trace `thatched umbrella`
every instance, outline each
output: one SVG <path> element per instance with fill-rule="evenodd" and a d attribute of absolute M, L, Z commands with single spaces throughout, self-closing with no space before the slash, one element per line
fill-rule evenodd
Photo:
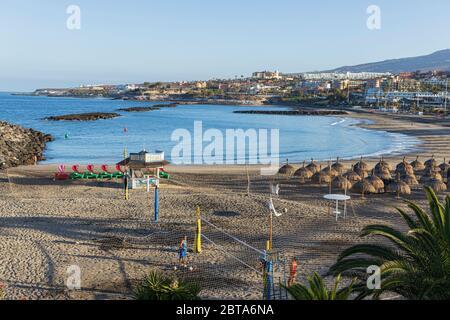
<path fill-rule="evenodd" d="M 401 177 L 401 180 L 406 183 L 410 186 L 414 186 L 419 184 L 419 183 L 415 175 L 405 175 Z"/>
<path fill-rule="evenodd" d="M 406 157 L 404 157 L 402 162 L 397 165 L 395 173 L 397 173 L 403 175 L 409 174 L 412 175 L 414 174 L 414 170 L 412 166 L 408 163 L 406 161 Z"/>
<path fill-rule="evenodd" d="M 363 161 L 363 157 L 361 157 L 360 161 L 355 164 L 354 169 L 356 172 L 361 171 L 367 172 L 371 169 L 369 169 L 369 165 L 365 162 Z"/>
<path fill-rule="evenodd" d="M 345 174 L 344 175 L 344 176 L 349 182 L 354 183 L 361 181 L 362 179 L 360 175 L 354 171 L 354 168 L 352 164 L 352 169 Z"/>
<path fill-rule="evenodd" d="M 436 179 L 431 179 L 424 185 L 431 187 L 436 193 L 445 192 L 447 189 L 447 185 L 440 180 Z"/>
<path fill-rule="evenodd" d="M 332 178 L 336 177 L 340 174 L 334 169 L 333 169 L 330 162 L 328 162 L 328 166 L 324 169 L 322 171 L 326 174 L 330 176 Z"/>
<path fill-rule="evenodd" d="M 341 175 L 333 179 L 332 184 L 333 188 L 335 188 L 341 190 L 349 190 L 352 188 L 352 184 L 348 179 Z"/>
<path fill-rule="evenodd" d="M 345 172 L 345 167 L 341 162 L 340 164 L 340 159 L 338 156 L 336 163 L 335 162 L 332 166 L 332 170 L 333 169 L 341 175 Z"/>
<path fill-rule="evenodd" d="M 280 168 L 278 173 L 284 175 L 292 176 L 295 172 L 296 171 L 295 169 L 291 164 L 290 166 L 288 159 L 286 164 Z"/>
<path fill-rule="evenodd" d="M 373 170 L 372 173 L 372 175 L 366 179 L 372 186 L 376 189 L 377 193 L 384 191 L 385 184 L 384 183 L 380 178 L 375 175 L 375 170 Z"/>
<path fill-rule="evenodd" d="M 386 168 L 384 168 L 380 170 L 382 171 L 377 172 L 375 169 L 375 175 L 384 181 L 388 181 L 392 180 L 392 177 L 390 171 Z"/>
<path fill-rule="evenodd" d="M 438 180 L 443 181 L 443 178 L 441 174 L 440 173 L 440 168 L 436 167 L 427 167 L 425 170 L 423 175 L 421 179 L 420 180 L 421 183 L 425 184 L 431 182 L 429 181 L 435 179 Z"/>
<path fill-rule="evenodd" d="M 434 155 L 432 155 L 431 159 L 430 159 L 425 162 L 425 166 L 428 167 L 434 167 L 438 165 L 436 160 L 434 159 Z"/>
<path fill-rule="evenodd" d="M 385 161 L 384 160 L 382 157 L 375 167 L 376 174 L 377 173 L 383 171 L 387 171 L 385 170 L 391 171 L 392 169 L 389 163 Z"/>
<path fill-rule="evenodd" d="M 411 194 L 411 190 L 410 186 L 406 183 L 400 180 L 400 175 L 398 172 L 397 177 L 397 179 L 389 184 L 386 188 L 386 192 L 391 193 L 395 193 L 397 194 L 397 198 L 400 198 L 400 194 L 407 194 L 407 195 Z"/>
<path fill-rule="evenodd" d="M 319 165 L 313 160 L 315 159 L 311 159 L 311 162 L 306 168 L 312 172 L 314 174 L 320 171 L 321 170 Z"/>
<path fill-rule="evenodd" d="M 331 183 L 332 179 L 332 177 L 324 172 L 321 168 L 322 168 L 320 165 L 319 169 L 320 171 L 315 173 L 312 177 L 312 181 L 321 185 L 323 183 Z"/>
<path fill-rule="evenodd" d="M 439 169 L 440 168 L 442 173 L 445 175 L 447 174 L 447 173 L 450 168 L 450 164 L 446 162 L 446 158 L 444 158 L 444 162 L 443 163 L 439 165 Z"/>
<path fill-rule="evenodd" d="M 358 182 L 353 186 L 352 190 L 357 193 L 361 193 L 362 197 L 363 199 L 364 197 L 364 195 L 368 193 L 377 193 L 377 191 L 373 185 L 368 181 L 365 179 L 364 178 L 364 174 L 362 177 L 362 180 Z"/>
<path fill-rule="evenodd" d="M 294 173 L 294 176 L 299 177 L 301 182 L 303 182 L 308 179 L 310 179 L 313 175 L 313 174 L 310 170 L 305 167 L 305 162 L 303 162 L 303 166 Z"/>
<path fill-rule="evenodd" d="M 419 160 L 419 156 L 417 156 L 416 160 L 412 162 L 411 162 L 410 166 L 411 165 L 415 171 L 421 171 L 425 169 L 425 165 L 420 161 Z"/>

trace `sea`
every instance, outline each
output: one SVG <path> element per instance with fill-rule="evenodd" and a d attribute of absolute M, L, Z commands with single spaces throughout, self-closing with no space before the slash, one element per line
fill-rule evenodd
<path fill-rule="evenodd" d="M 235 114 L 239 110 L 283 110 L 287 107 L 267 106 L 197 105 L 180 105 L 175 108 L 165 108 L 155 111 L 140 113 L 121 112 L 117 109 L 133 107 L 146 107 L 162 103 L 113 100 L 101 98 L 70 98 L 16 95 L 9 93 L 0 93 L 0 120 L 41 131 L 53 136 L 55 140 L 47 145 L 44 164 L 101 164 L 116 163 L 124 158 L 124 149 L 128 152 L 151 151 L 163 151 L 168 161 L 174 160 L 178 164 L 202 164 L 202 151 L 208 150 L 212 140 L 205 139 L 189 150 L 182 150 L 194 154 L 190 159 L 184 155 L 181 161 L 180 152 L 181 136 L 176 133 L 194 134 L 194 126 L 201 124 L 202 136 L 209 132 L 222 133 L 224 141 L 228 130 L 250 130 L 259 134 L 266 132 L 269 141 L 268 149 L 275 145 L 270 142 L 271 134 L 278 134 L 278 153 L 281 162 L 300 162 L 312 159 L 323 161 L 339 158 L 346 159 L 404 153 L 415 149 L 419 142 L 416 138 L 401 134 L 364 129 L 357 125 L 368 120 L 359 120 L 348 117 L 324 116 L 299 116 L 247 114 Z M 50 116 L 81 113 L 89 112 L 115 112 L 121 115 L 117 118 L 90 122 L 52 121 L 44 120 Z M 248 162 L 253 163 L 258 160 L 251 157 L 255 154 L 244 145 L 246 152 L 239 152 L 237 144 L 234 159 L 238 163 Z M 215 146 L 222 146 L 225 155 L 227 140 Z M 200 155 L 194 151 L 200 147 Z M 213 156 L 220 154 L 214 151 Z"/>

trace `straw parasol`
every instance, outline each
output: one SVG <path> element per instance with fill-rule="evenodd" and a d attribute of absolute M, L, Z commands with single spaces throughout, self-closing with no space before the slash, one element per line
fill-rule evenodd
<path fill-rule="evenodd" d="M 443 163 L 439 165 L 439 169 L 440 168 L 442 173 L 445 175 L 447 174 L 447 173 L 450 168 L 450 164 L 446 162 L 446 158 L 444 158 L 444 162 Z"/>
<path fill-rule="evenodd" d="M 345 174 L 344 175 L 344 176 L 349 182 L 354 183 L 361 181 L 362 179 L 360 175 L 354 171 L 354 168 L 352 164 L 352 169 Z"/>
<path fill-rule="evenodd" d="M 447 189 L 447 185 L 440 180 L 436 179 L 430 179 L 425 185 L 432 188 L 436 193 L 445 192 Z"/>
<path fill-rule="evenodd" d="M 313 160 L 315 159 L 311 159 L 311 162 L 306 168 L 312 172 L 314 174 L 320 171 L 321 170 L 319 165 Z"/>
<path fill-rule="evenodd" d="M 336 163 L 335 162 L 332 166 L 332 170 L 333 169 L 341 175 L 345 172 L 345 167 L 341 162 L 340 164 L 340 159 L 338 156 Z"/>
<path fill-rule="evenodd" d="M 388 181 L 392 180 L 392 177 L 390 171 L 386 168 L 382 168 L 381 171 L 377 172 L 375 169 L 375 175 L 384 181 Z"/>
<path fill-rule="evenodd" d="M 382 165 L 377 165 L 375 168 L 375 175 L 379 178 L 384 181 L 388 181 L 392 180 L 391 172 L 388 167 L 386 167 Z"/>
<path fill-rule="evenodd" d="M 340 174 L 334 169 L 333 169 L 330 162 L 328 162 L 328 166 L 324 169 L 322 171 L 326 174 L 330 176 L 332 178 L 336 177 Z"/>
<path fill-rule="evenodd" d="M 401 180 L 400 178 L 400 174 L 398 172 L 397 177 L 397 179 L 389 184 L 386 188 L 386 192 L 391 193 L 396 193 L 398 199 L 400 196 L 400 194 L 404 194 L 409 195 L 411 194 L 411 189 L 409 185 Z"/>
<path fill-rule="evenodd" d="M 420 180 L 421 183 L 425 184 L 429 182 L 430 180 L 434 179 L 438 180 L 443 181 L 443 178 L 441 174 L 440 173 L 440 169 L 437 167 L 427 167 L 424 172 L 424 174 Z"/>
<path fill-rule="evenodd" d="M 384 191 L 385 184 L 384 183 L 380 178 L 375 175 L 375 168 L 372 172 L 372 175 L 366 179 L 376 190 L 378 194 L 379 193 L 382 191 Z"/>
<path fill-rule="evenodd" d="M 434 155 L 432 155 L 431 159 L 427 160 L 425 163 L 425 167 L 433 167 L 437 166 L 437 162 L 434 158 Z"/>
<path fill-rule="evenodd" d="M 406 157 L 404 157 L 402 162 L 397 165 L 395 173 L 400 173 L 398 174 L 404 175 L 408 174 L 412 175 L 414 174 L 414 170 L 412 166 L 408 163 L 406 161 Z"/>
<path fill-rule="evenodd" d="M 284 175 L 292 176 L 295 172 L 296 171 L 295 169 L 291 164 L 290 166 L 288 159 L 286 164 L 280 168 L 278 173 Z"/>
<path fill-rule="evenodd" d="M 375 188 L 370 182 L 365 179 L 363 174 L 362 180 L 358 182 L 353 186 L 352 190 L 356 192 L 357 193 L 361 193 L 362 197 L 363 199 L 364 197 L 364 195 L 368 193 L 377 193 L 377 191 Z"/>
<path fill-rule="evenodd" d="M 312 177 L 312 181 L 316 183 L 322 184 L 323 183 L 329 183 L 332 181 L 332 177 L 323 171 L 321 166 L 319 166 L 319 170 L 321 171 L 315 173 Z"/>
<path fill-rule="evenodd" d="M 342 190 L 349 190 L 352 188 L 352 184 L 348 179 L 341 175 L 333 179 L 332 184 L 333 188 L 339 189 Z"/>
<path fill-rule="evenodd" d="M 295 172 L 294 175 L 295 176 L 300 178 L 301 182 L 303 182 L 307 179 L 310 179 L 313 175 L 313 174 L 310 170 L 305 167 L 305 162 L 303 162 L 303 167 L 302 167 Z"/>
<path fill-rule="evenodd" d="M 410 166 L 411 165 L 415 171 L 421 171 L 425 169 L 425 165 L 420 161 L 419 160 L 419 156 L 417 156 L 416 160 L 412 162 L 411 162 Z"/>
<path fill-rule="evenodd" d="M 381 157 L 380 161 L 379 161 L 375 167 L 375 170 L 377 173 L 383 171 L 387 171 L 385 170 L 391 171 L 392 169 L 389 163 L 387 162 Z"/>
<path fill-rule="evenodd" d="M 401 177 L 401 180 L 406 183 L 410 186 L 414 186 L 419 184 L 419 183 L 415 175 L 405 175 Z"/>
<path fill-rule="evenodd" d="M 365 162 L 363 161 L 363 157 L 361 157 L 360 161 L 355 164 L 354 169 L 356 172 L 361 171 L 368 172 L 369 170 L 369 165 Z"/>

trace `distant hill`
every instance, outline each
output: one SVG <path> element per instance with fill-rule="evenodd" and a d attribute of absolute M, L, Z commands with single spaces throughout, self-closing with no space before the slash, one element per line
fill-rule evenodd
<path fill-rule="evenodd" d="M 415 57 L 387 60 L 379 62 L 363 64 L 354 66 L 345 66 L 326 72 L 383 72 L 398 73 L 403 72 L 426 71 L 436 70 L 445 71 L 450 71 L 450 49 L 447 49 L 438 51 L 429 55 Z"/>

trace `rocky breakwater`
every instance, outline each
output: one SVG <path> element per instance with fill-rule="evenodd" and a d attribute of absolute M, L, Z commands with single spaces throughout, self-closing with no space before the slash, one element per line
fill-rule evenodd
<path fill-rule="evenodd" d="M 117 111 L 128 112 L 147 112 L 160 110 L 163 108 L 174 108 L 178 106 L 178 104 L 173 104 L 175 103 L 171 104 L 160 104 L 147 107 L 138 107 L 122 108 L 117 110 Z"/>
<path fill-rule="evenodd" d="M 278 115 L 299 116 L 326 116 L 341 115 L 345 115 L 349 114 L 345 111 L 335 110 L 324 110 L 302 109 L 298 109 L 296 110 L 260 110 L 234 111 L 234 113 L 239 114 L 249 114 L 272 115 Z"/>
<path fill-rule="evenodd" d="M 44 159 L 43 153 L 47 143 L 53 140 L 52 136 L 43 133 L 32 129 L 25 128 L 0 121 L 0 170 L 21 165 L 30 165 L 34 164 L 36 160 L 40 161 Z"/>
<path fill-rule="evenodd" d="M 57 116 L 53 116 L 45 118 L 44 120 L 55 121 L 93 121 L 105 119 L 110 119 L 115 118 L 120 116 L 120 114 L 114 113 L 104 113 L 94 112 L 96 113 L 91 113 L 73 114 Z"/>

